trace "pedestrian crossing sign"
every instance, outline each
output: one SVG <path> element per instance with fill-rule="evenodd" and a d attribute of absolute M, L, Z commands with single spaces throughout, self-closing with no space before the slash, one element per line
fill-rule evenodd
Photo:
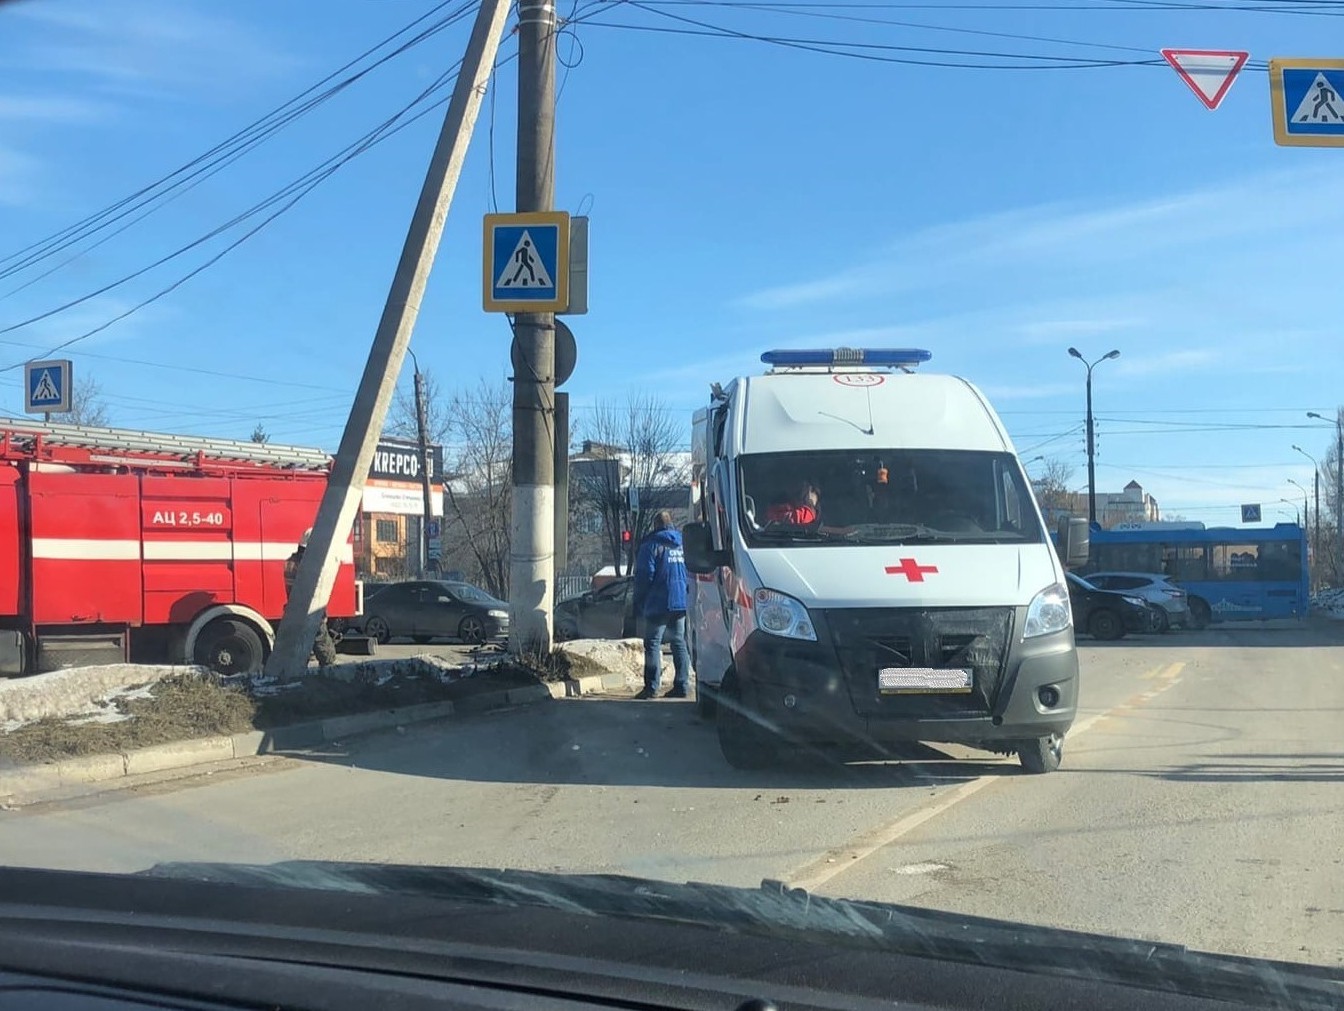
<path fill-rule="evenodd" d="M 569 214 L 562 212 L 532 212 L 508 214 L 487 214 L 484 221 L 483 264 L 483 307 L 488 312 L 564 312 L 569 306 Z"/>
<path fill-rule="evenodd" d="M 25 365 L 25 412 L 30 413 L 65 413 L 71 411 L 73 388 L 72 363 L 68 360 L 29 361 Z"/>
<path fill-rule="evenodd" d="M 1275 140 L 1280 146 L 1344 146 L 1344 59 L 1299 59 L 1278 58 L 1270 60 L 1270 86 Z"/>

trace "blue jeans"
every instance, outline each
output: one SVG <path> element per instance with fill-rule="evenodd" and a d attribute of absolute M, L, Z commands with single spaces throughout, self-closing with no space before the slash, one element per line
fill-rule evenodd
<path fill-rule="evenodd" d="M 644 685 L 647 690 L 657 693 L 661 684 L 661 649 L 664 639 L 670 645 L 674 663 L 674 691 L 689 692 L 690 659 L 685 636 L 686 612 L 678 612 L 644 616 Z"/>

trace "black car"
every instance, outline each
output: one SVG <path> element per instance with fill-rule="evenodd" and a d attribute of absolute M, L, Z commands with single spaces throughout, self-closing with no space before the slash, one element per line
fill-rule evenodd
<path fill-rule="evenodd" d="M 508 604 L 495 598 L 482 589 L 464 582 L 426 581 L 405 581 L 384 586 L 372 595 L 366 595 L 363 617 L 357 623 L 365 634 L 383 644 L 396 637 L 409 637 L 418 643 L 427 643 L 436 638 L 453 638 L 470 643 L 481 643 L 508 634 Z"/>
<path fill-rule="evenodd" d="M 1144 632 L 1152 630 L 1153 621 L 1151 611 L 1143 598 L 1119 592 L 1101 590 L 1075 574 L 1069 572 L 1067 579 L 1074 626 L 1077 631 L 1102 640 L 1118 639 L 1128 632 Z"/>
<path fill-rule="evenodd" d="M 632 577 L 623 577 L 574 598 L 560 602 L 554 609 L 555 638 L 560 641 L 578 639 L 613 639 L 634 637 L 638 634 L 634 611 L 633 582 Z"/>

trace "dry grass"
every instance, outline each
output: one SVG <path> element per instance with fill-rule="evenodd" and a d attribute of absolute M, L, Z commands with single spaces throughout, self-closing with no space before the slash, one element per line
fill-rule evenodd
<path fill-rule="evenodd" d="M 525 665 L 503 663 L 470 677 L 446 682 L 435 677 L 398 674 L 379 683 L 372 675 L 348 681 L 321 675 L 306 676 L 297 686 L 271 694 L 252 695 L 242 687 L 221 685 L 210 679 L 189 675 L 167 678 L 151 686 L 151 696 L 115 699 L 116 709 L 132 718 L 114 723 L 84 723 L 61 719 L 44 719 L 0 736 L 0 761 L 16 764 L 35 764 L 83 755 L 122 752 L 155 744 L 279 727 L 323 718 L 396 708 L 415 704 L 460 699 L 482 693 L 537 683 L 542 673 Z"/>

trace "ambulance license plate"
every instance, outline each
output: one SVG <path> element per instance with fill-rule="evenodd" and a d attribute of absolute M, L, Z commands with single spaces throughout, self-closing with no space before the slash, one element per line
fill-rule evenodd
<path fill-rule="evenodd" d="M 902 668 L 881 668 L 878 672 L 878 685 L 880 694 L 909 694 L 968 693 L 972 691 L 973 673 L 971 669 Z"/>

